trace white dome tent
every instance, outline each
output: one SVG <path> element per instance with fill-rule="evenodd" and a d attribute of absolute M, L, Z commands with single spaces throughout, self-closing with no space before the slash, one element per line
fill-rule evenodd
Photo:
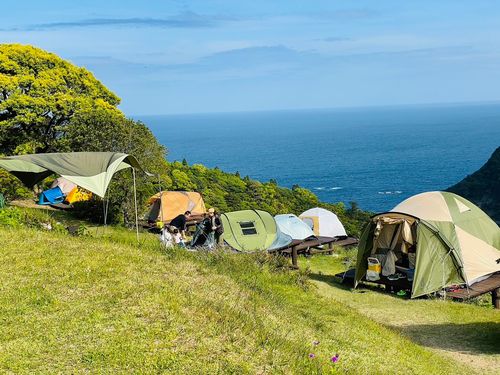
<path fill-rule="evenodd" d="M 338 218 L 336 214 L 327 210 L 322 208 L 317 207 L 308 210 L 304 212 L 299 216 L 313 231 L 316 236 L 327 237 L 346 237 L 347 235 L 344 227 Z"/>

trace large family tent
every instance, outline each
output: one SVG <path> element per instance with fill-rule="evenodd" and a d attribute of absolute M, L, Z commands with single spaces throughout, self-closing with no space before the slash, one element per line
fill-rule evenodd
<path fill-rule="evenodd" d="M 158 221 L 169 222 L 177 216 L 187 211 L 191 211 L 192 215 L 202 215 L 206 213 L 206 207 L 201 194 L 196 192 L 176 191 L 163 191 L 154 195 L 149 199 L 149 203 L 151 206 L 148 216 L 148 221 Z"/>
<path fill-rule="evenodd" d="M 291 214 L 281 214 L 274 217 L 277 225 L 281 232 L 288 235 L 295 240 L 304 240 L 308 238 L 315 237 L 315 235 L 311 228 L 303 221 L 295 215 Z"/>
<path fill-rule="evenodd" d="M 288 246 L 292 241 L 291 237 L 283 233 L 281 233 L 273 217 L 267 212 L 259 210 L 244 210 L 221 214 L 221 219 L 224 229 L 223 240 L 234 249 L 244 252 L 252 252 L 260 250 L 272 250 L 282 248 Z"/>
<path fill-rule="evenodd" d="M 347 234 L 344 227 L 338 218 L 336 214 L 327 210 L 322 208 L 317 207 L 308 210 L 304 212 L 299 216 L 313 231 L 316 236 L 329 237 L 343 237 L 347 236 Z"/>
<path fill-rule="evenodd" d="M 454 284 L 464 284 L 468 286 L 487 277 L 491 274 L 500 271 L 500 264 L 496 262 L 500 257 L 500 228 L 482 210 L 467 200 L 455 194 L 446 192 L 426 192 L 407 199 L 388 212 L 378 214 L 374 216 L 364 230 L 359 245 L 355 279 L 357 285 L 366 274 L 368 258 L 391 250 L 398 259 L 405 254 L 415 259 L 410 263 L 410 269 L 413 269 L 412 298 L 428 294 Z"/>

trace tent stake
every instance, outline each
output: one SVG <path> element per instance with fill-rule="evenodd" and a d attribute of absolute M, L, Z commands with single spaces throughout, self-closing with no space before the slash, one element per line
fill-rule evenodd
<path fill-rule="evenodd" d="M 134 195 L 135 216 L 136 226 L 136 235 L 137 241 L 139 244 L 139 239 L 138 220 L 138 214 L 137 203 L 136 184 L 136 179 L 135 168 L 132 168 L 133 177 Z"/>

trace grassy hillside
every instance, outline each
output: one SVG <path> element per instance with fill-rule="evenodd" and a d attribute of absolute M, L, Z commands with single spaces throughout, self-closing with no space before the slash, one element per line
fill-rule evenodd
<path fill-rule="evenodd" d="M 3 245 L 0 255 L 0 372 L 124 372 L 227 373 L 472 373 L 472 369 L 414 343 L 399 332 L 371 319 L 343 302 L 321 295 L 304 273 L 283 270 L 280 259 L 254 255 L 190 253 L 185 251 L 162 251 L 151 236 L 142 236 L 140 248 L 133 244 L 133 233 L 108 228 L 97 236 L 71 237 L 63 233 L 48 232 L 27 228 L 13 228 L 0 226 L 0 241 Z M 340 361 L 334 365 L 329 359 L 338 352 Z"/>
<path fill-rule="evenodd" d="M 346 259 L 354 261 L 355 249 L 347 252 L 341 252 L 340 256 L 324 256 L 302 259 L 300 266 L 310 268 L 310 278 L 317 287 L 319 294 L 329 299 L 334 300 L 375 321 L 400 333 L 411 340 L 459 363 L 471 365 L 480 373 L 500 374 L 500 312 L 492 308 L 490 293 L 475 299 L 468 303 L 445 301 L 438 299 L 421 299 L 411 300 L 383 292 L 377 288 L 362 288 L 354 290 L 337 284 L 333 275 L 343 271 L 350 266 Z"/>
<path fill-rule="evenodd" d="M 494 152 L 490 158 L 479 170 L 468 176 L 458 183 L 447 190 L 462 196 L 476 204 L 498 223 L 500 223 L 500 146 Z"/>

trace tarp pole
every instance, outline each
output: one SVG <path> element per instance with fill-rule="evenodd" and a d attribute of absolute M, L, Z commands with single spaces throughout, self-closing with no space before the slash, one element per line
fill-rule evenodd
<path fill-rule="evenodd" d="M 139 244 L 139 238 L 138 219 L 138 213 L 137 202 L 136 183 L 136 179 L 135 168 L 132 168 L 133 177 L 134 197 L 135 214 L 136 228 L 136 237 Z"/>
<path fill-rule="evenodd" d="M 107 201 L 106 198 L 106 193 L 105 193 L 102 199 L 103 207 L 104 223 L 104 227 L 108 226 L 107 225 L 107 219 L 109 203 L 109 197 Z"/>

